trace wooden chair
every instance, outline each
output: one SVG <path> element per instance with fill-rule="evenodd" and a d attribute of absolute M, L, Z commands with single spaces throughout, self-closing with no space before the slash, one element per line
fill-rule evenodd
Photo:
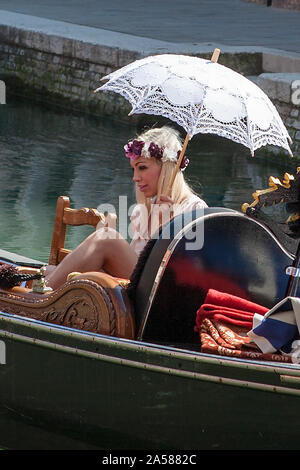
<path fill-rule="evenodd" d="M 118 279 L 103 272 L 88 272 L 81 274 L 77 273 L 67 282 L 58 289 L 45 293 L 36 292 L 32 290 L 32 281 L 27 281 L 26 286 L 17 285 L 11 288 L 0 288 L 0 311 L 23 316 L 46 322 L 106 335 L 132 339 L 135 337 L 135 318 L 132 305 L 126 293 L 127 280 Z M 96 228 L 97 224 L 101 221 L 105 226 L 110 224 L 110 213 L 106 217 L 95 209 L 85 208 L 71 210 L 69 197 L 60 196 L 57 201 L 56 213 L 49 260 L 49 264 L 56 265 L 71 251 L 64 247 L 67 226 L 75 226 L 88 225 Z M 36 274 L 37 268 L 18 266 L 19 271 L 28 274 Z"/>
<path fill-rule="evenodd" d="M 96 209 L 89 208 L 71 209 L 70 206 L 70 199 L 66 196 L 60 196 L 57 201 L 56 212 L 51 246 L 49 260 L 49 264 L 54 265 L 59 264 L 62 260 L 71 250 L 69 250 L 64 247 L 66 235 L 67 226 L 75 226 L 88 225 L 96 228 L 97 225 L 100 221 L 105 222 L 105 218 L 103 214 L 98 212 Z"/>

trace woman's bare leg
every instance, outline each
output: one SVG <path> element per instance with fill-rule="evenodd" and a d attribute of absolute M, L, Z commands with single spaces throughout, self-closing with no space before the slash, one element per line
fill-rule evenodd
<path fill-rule="evenodd" d="M 117 232 L 110 228 L 102 228 L 97 230 L 90 235 L 68 255 L 63 259 L 59 265 L 46 276 L 47 285 L 55 289 L 65 282 L 69 273 L 72 272 L 104 271 L 116 277 L 129 278 L 137 261 L 137 256 L 133 249 L 123 237 Z"/>

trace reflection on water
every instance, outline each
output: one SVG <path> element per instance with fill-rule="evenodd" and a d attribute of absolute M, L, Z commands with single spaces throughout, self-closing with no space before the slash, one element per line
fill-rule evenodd
<path fill-rule="evenodd" d="M 56 201 L 57 197 L 62 194 L 70 196 L 72 207 L 96 207 L 100 204 L 107 203 L 113 204 L 118 211 L 118 195 L 128 195 L 128 207 L 135 202 L 131 177 L 131 170 L 123 151 L 124 144 L 138 132 L 133 120 L 102 119 L 84 115 L 79 115 L 30 103 L 16 99 L 9 99 L 7 105 L 0 106 L 0 215 L 1 219 L 0 230 L 1 249 L 18 253 L 47 262 L 51 240 Z M 224 206 L 239 210 L 243 202 L 251 202 L 253 190 L 268 187 L 268 178 L 271 174 L 281 178 L 286 170 L 294 174 L 297 163 L 286 157 L 261 158 L 258 151 L 255 158 L 251 158 L 247 149 L 230 141 L 213 136 L 196 135 L 189 144 L 187 152 L 190 158 L 190 164 L 185 173 L 192 186 L 206 201 L 210 206 Z M 71 247 L 76 245 L 90 230 L 76 228 L 70 231 L 67 243 Z"/>

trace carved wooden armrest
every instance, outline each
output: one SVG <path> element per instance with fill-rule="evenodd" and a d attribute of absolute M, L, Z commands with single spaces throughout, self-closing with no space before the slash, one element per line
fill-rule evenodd
<path fill-rule="evenodd" d="M 132 306 L 120 281 L 104 273 L 92 272 L 77 275 L 58 289 L 46 294 L 35 293 L 30 289 L 18 286 L 11 289 L 0 289 L 0 311 L 20 315 L 42 321 L 79 329 L 105 335 L 134 339 L 135 333 L 135 324 Z"/>

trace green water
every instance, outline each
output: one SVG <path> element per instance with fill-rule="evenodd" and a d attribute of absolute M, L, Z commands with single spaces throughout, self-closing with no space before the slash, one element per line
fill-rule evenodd
<path fill-rule="evenodd" d="M 123 151 L 124 144 L 140 130 L 135 122 L 126 117 L 122 119 L 97 118 L 32 103 L 16 98 L 8 98 L 8 105 L 0 105 L 0 233 L 1 249 L 17 253 L 47 262 L 53 227 L 56 200 L 59 195 L 70 196 L 72 207 L 97 207 L 101 204 L 110 203 L 118 210 L 119 195 L 128 196 L 128 206 L 134 203 L 133 185 L 131 179 L 131 170 Z M 268 187 L 268 178 L 270 174 L 282 178 L 285 171 L 294 173 L 298 163 L 286 157 L 261 157 L 258 151 L 254 158 L 250 157 L 247 149 L 230 141 L 213 136 L 196 135 L 190 142 L 187 151 L 190 161 L 185 175 L 193 187 L 206 201 L 210 206 L 222 206 L 240 210 L 242 202 L 251 202 L 254 190 Z M 77 228 L 70 231 L 67 243 L 70 248 L 78 243 L 89 231 Z"/>

